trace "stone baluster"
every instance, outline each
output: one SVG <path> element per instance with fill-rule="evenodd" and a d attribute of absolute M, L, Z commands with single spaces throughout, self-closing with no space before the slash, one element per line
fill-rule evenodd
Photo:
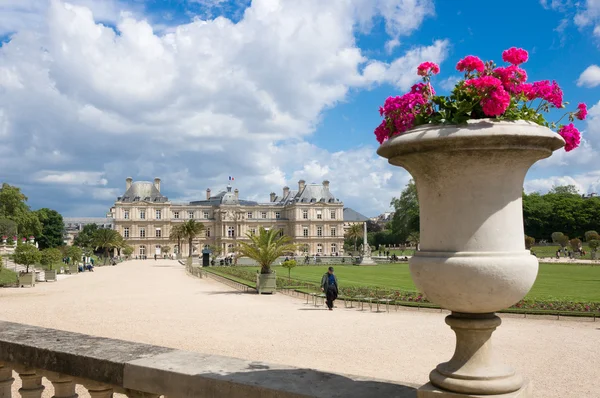
<path fill-rule="evenodd" d="M 46 372 L 45 376 L 48 380 L 52 382 L 55 392 L 53 398 L 78 398 L 78 394 L 76 392 L 76 384 L 71 376 L 69 376 L 53 372 Z"/>
<path fill-rule="evenodd" d="M 4 363 L 0 362 L 0 398 L 12 398 L 12 386 L 14 379 L 12 376 L 12 368 L 8 366 Z"/>
<path fill-rule="evenodd" d="M 147 393 L 145 392 L 130 390 L 126 390 L 126 394 L 128 398 L 159 398 L 160 394 Z"/>
<path fill-rule="evenodd" d="M 90 395 L 91 398 L 113 398 L 113 388 L 110 386 L 105 384 L 94 382 L 85 382 L 84 385 Z"/>
<path fill-rule="evenodd" d="M 17 371 L 22 381 L 22 387 L 18 390 L 22 398 L 41 398 L 43 392 L 45 388 L 42 384 L 42 376 L 39 372 L 38 374 L 35 369 L 25 367 L 17 366 L 15 370 Z"/>

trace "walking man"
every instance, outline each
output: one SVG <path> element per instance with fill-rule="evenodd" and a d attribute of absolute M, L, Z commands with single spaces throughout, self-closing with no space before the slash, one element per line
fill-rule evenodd
<path fill-rule="evenodd" d="M 321 289 L 326 295 L 326 303 L 329 310 L 333 310 L 333 304 L 338 295 L 338 284 L 336 276 L 334 274 L 334 268 L 329 266 L 328 272 L 324 274 L 321 283 Z"/>

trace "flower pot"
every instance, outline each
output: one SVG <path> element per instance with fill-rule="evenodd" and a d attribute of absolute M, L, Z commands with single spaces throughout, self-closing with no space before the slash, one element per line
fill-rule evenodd
<path fill-rule="evenodd" d="M 24 273 L 19 275 L 18 280 L 19 286 L 22 287 L 28 286 L 30 287 L 34 287 L 35 285 L 35 273 L 31 272 L 27 273 Z"/>
<path fill-rule="evenodd" d="M 45 280 L 48 281 L 56 281 L 57 279 L 57 271 L 53 269 L 51 270 L 46 270 L 45 273 Z"/>
<path fill-rule="evenodd" d="M 256 289 L 259 294 L 273 294 L 276 290 L 276 274 L 273 270 L 273 272 L 269 274 L 265 274 L 257 273 Z"/>
<path fill-rule="evenodd" d="M 538 269 L 538 259 L 525 249 L 522 210 L 522 187 L 527 170 L 537 161 L 547 157 L 564 145 L 563 139 L 547 128 L 525 121 L 508 122 L 480 119 L 458 126 L 423 125 L 387 141 L 378 150 L 378 154 L 388 159 L 391 164 L 403 167 L 412 175 L 416 184 L 420 207 L 420 249 L 409 261 L 411 275 L 418 288 L 431 301 L 453 312 L 446 320 L 457 335 L 456 353 L 450 361 L 439 365 L 430 375 L 431 382 L 435 387 L 457 393 L 490 395 L 512 393 L 523 389 L 523 380 L 512 368 L 495 362 L 491 353 L 491 334 L 501 322 L 494 312 L 513 305 L 525 296 L 535 281 Z"/>
<path fill-rule="evenodd" d="M 69 265 L 68 268 L 68 273 L 71 274 L 77 274 L 78 272 L 78 266 L 76 265 Z"/>

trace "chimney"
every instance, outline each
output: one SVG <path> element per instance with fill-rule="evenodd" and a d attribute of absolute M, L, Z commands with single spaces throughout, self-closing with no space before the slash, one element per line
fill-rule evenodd
<path fill-rule="evenodd" d="M 131 187 L 133 180 L 131 177 L 127 177 L 126 180 L 126 190 L 127 190 Z"/>
<path fill-rule="evenodd" d="M 299 193 L 305 188 L 305 184 L 306 184 L 305 180 L 299 180 L 298 183 L 299 189 Z"/>
<path fill-rule="evenodd" d="M 329 186 L 330 182 L 328 180 L 324 180 L 322 184 L 323 184 L 323 187 L 327 190 L 329 190 Z"/>
<path fill-rule="evenodd" d="M 206 199 L 209 200 L 211 196 L 211 190 L 209 187 L 206 191 Z"/>
<path fill-rule="evenodd" d="M 161 179 L 157 177 L 155 177 L 154 181 L 154 185 L 159 192 L 160 192 L 161 184 Z"/>
<path fill-rule="evenodd" d="M 236 200 L 239 200 L 239 190 L 236 188 L 234 191 L 234 193 Z"/>
<path fill-rule="evenodd" d="M 287 186 L 286 185 L 283 189 L 283 198 L 286 198 L 288 196 L 289 192 L 289 187 Z"/>
<path fill-rule="evenodd" d="M 276 194 L 273 192 L 271 192 L 270 195 L 270 202 L 274 202 L 276 197 Z"/>

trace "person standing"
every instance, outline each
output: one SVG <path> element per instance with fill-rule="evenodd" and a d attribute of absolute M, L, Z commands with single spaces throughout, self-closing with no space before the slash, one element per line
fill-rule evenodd
<path fill-rule="evenodd" d="M 334 274 L 334 268 L 329 266 L 328 272 L 323 275 L 321 283 L 321 289 L 326 295 L 326 303 L 329 310 L 333 310 L 333 306 L 334 302 L 338 295 L 338 282 L 336 277 Z"/>

